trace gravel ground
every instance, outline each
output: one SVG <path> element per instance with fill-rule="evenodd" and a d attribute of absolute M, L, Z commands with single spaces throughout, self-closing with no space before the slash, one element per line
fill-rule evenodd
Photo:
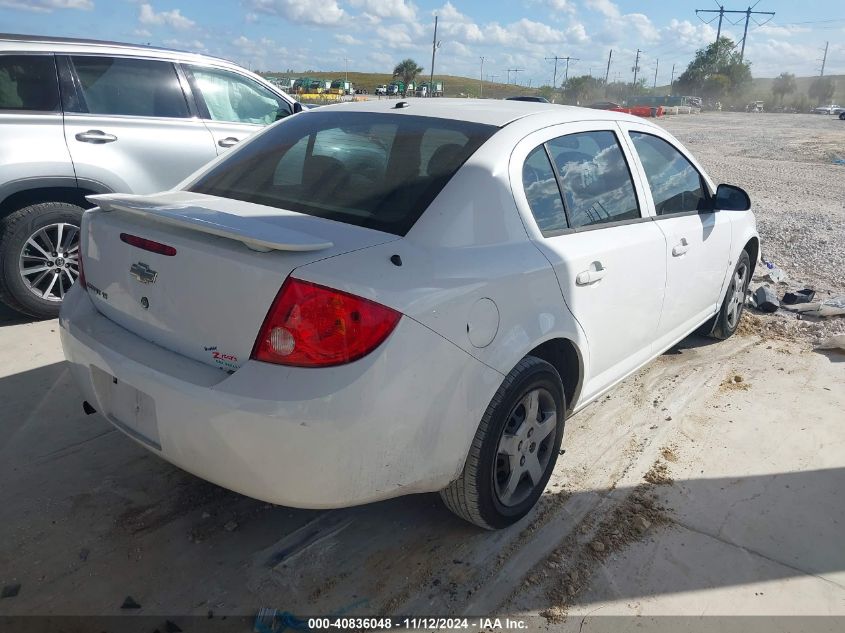
<path fill-rule="evenodd" d="M 807 286 L 826 293 L 845 294 L 845 165 L 834 164 L 835 158 L 845 158 L 845 122 L 835 117 L 805 114 L 776 114 L 714 113 L 692 116 L 667 117 L 659 122 L 686 145 L 701 162 L 715 181 L 740 185 L 750 193 L 758 223 L 764 258 L 780 266 L 790 276 L 790 286 Z"/>
<path fill-rule="evenodd" d="M 845 156 L 845 123 L 834 117 L 805 114 L 775 114 L 713 113 L 690 116 L 667 117 L 658 121 L 690 149 L 716 182 L 725 182 L 742 186 L 750 194 L 761 238 L 763 259 L 774 263 L 788 274 L 786 283 L 772 284 L 756 276 L 750 291 L 762 284 L 772 285 L 779 298 L 788 290 L 811 288 L 816 291 L 816 300 L 845 295 L 845 166 L 833 162 Z M 745 333 L 769 338 L 798 340 L 811 345 L 821 344 L 832 336 L 845 333 L 845 318 L 814 319 L 781 310 L 774 314 L 763 314 L 748 310 L 741 326 Z"/>

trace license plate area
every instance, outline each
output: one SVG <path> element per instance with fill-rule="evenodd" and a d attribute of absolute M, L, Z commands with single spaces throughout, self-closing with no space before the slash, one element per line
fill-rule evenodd
<path fill-rule="evenodd" d="M 120 380 L 97 367 L 91 366 L 93 385 L 103 413 L 113 424 L 135 439 L 160 451 L 161 447 L 154 401 L 149 395 Z"/>

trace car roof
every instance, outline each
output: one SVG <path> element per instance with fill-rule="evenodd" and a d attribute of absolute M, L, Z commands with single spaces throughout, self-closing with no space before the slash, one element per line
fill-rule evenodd
<path fill-rule="evenodd" d="M 0 50 L 7 52 L 42 52 L 47 51 L 57 53 L 97 53 L 113 55 L 128 55 L 179 60 L 210 61 L 231 66 L 237 66 L 232 62 L 222 58 L 174 49 L 137 44 L 91 39 L 0 33 Z"/>
<path fill-rule="evenodd" d="M 331 106 L 332 111 L 340 110 L 362 112 L 377 112 L 423 116 L 490 125 L 502 127 L 512 122 L 532 115 L 557 114 L 557 122 L 618 119 L 631 121 L 632 116 L 625 114 L 579 107 L 544 103 L 508 100 L 449 98 L 413 98 L 409 99 L 374 99 L 366 101 L 340 103 Z"/>

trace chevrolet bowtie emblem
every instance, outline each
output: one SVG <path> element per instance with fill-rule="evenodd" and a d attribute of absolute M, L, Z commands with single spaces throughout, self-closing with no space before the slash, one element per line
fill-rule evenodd
<path fill-rule="evenodd" d="M 155 283 L 158 273 L 150 268 L 148 265 L 142 262 L 132 264 L 129 273 L 136 278 L 141 283 Z"/>

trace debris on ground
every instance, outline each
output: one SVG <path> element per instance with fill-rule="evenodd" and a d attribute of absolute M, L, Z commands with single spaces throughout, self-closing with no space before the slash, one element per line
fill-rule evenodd
<path fill-rule="evenodd" d="M 87 548 L 82 548 L 78 553 L 78 555 L 79 559 L 83 562 L 87 561 L 88 558 L 90 554 L 90 550 Z"/>
<path fill-rule="evenodd" d="M 824 350 L 829 349 L 837 349 L 845 352 L 845 334 L 841 334 L 839 335 L 831 336 L 818 345 L 816 349 Z"/>
<path fill-rule="evenodd" d="M 811 302 L 815 295 L 815 291 L 808 288 L 807 288 L 793 292 L 786 292 L 781 300 L 781 304 L 786 305 L 793 305 L 807 303 Z"/>
<path fill-rule="evenodd" d="M 2 590 L 2 593 L 0 593 L 0 598 L 4 599 L 7 598 L 11 598 L 15 597 L 19 594 L 21 587 L 21 583 L 13 583 L 15 584 L 5 585 Z"/>
<path fill-rule="evenodd" d="M 236 521 L 232 520 L 223 525 L 223 529 L 228 532 L 232 532 L 236 530 L 238 528 L 238 524 Z"/>
<path fill-rule="evenodd" d="M 773 283 L 785 283 L 789 278 L 783 270 L 773 263 L 762 259 L 763 267 L 761 270 L 761 274 L 763 278 Z"/>
<path fill-rule="evenodd" d="M 721 387 L 732 390 L 747 390 L 750 388 L 750 384 L 744 381 L 744 379 L 740 374 L 736 374 L 728 379 L 721 383 Z"/>
<path fill-rule="evenodd" d="M 769 287 L 764 285 L 757 288 L 752 295 L 754 307 L 763 312 L 770 313 L 776 312 L 780 308 L 780 303 L 774 291 Z"/>
<path fill-rule="evenodd" d="M 127 596 L 122 604 L 120 608 L 124 610 L 133 609 L 140 609 L 141 605 L 137 602 L 130 596 Z"/>

